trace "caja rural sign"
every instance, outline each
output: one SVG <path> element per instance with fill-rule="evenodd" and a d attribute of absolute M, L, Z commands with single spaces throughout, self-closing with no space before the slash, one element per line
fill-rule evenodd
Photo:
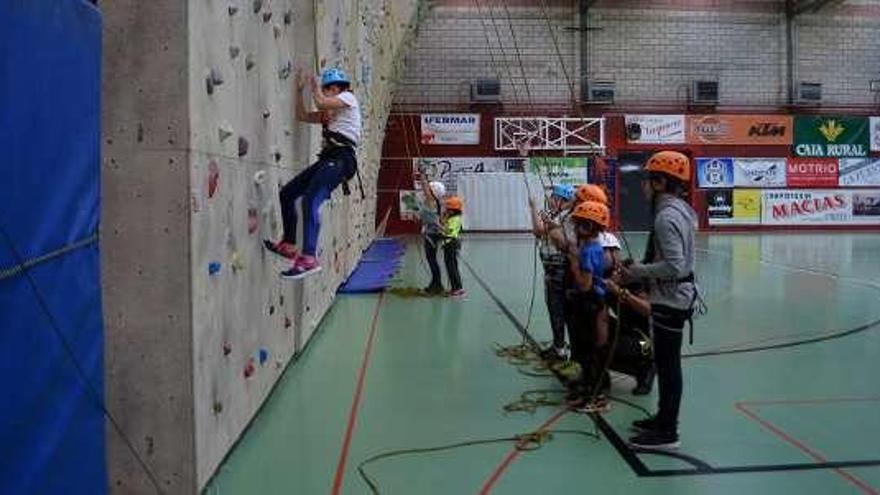
<path fill-rule="evenodd" d="M 793 141 L 793 120 L 792 116 L 772 115 L 688 115 L 686 119 L 687 123 L 687 143 L 694 144 L 743 145 L 791 145 Z"/>
<path fill-rule="evenodd" d="M 800 116 L 795 118 L 794 155 L 806 157 L 862 157 L 867 156 L 869 148 L 869 122 L 868 118 L 846 117 Z"/>

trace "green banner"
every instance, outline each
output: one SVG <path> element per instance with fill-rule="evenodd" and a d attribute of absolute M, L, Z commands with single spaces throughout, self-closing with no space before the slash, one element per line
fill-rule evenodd
<path fill-rule="evenodd" d="M 868 155 L 869 145 L 869 122 L 868 118 L 852 117 L 806 116 L 799 116 L 795 118 L 794 151 L 795 156 L 812 157 L 864 157 Z"/>
<path fill-rule="evenodd" d="M 588 174 L 588 162 L 587 158 L 581 157 L 529 157 L 529 170 L 533 173 L 539 173 L 544 177 L 550 180 L 555 184 L 579 184 L 587 182 Z"/>

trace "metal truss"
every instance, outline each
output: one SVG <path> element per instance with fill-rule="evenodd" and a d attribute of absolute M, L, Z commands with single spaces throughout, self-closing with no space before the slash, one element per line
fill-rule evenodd
<path fill-rule="evenodd" d="M 501 117 L 494 119 L 494 136 L 495 150 L 517 150 L 524 146 L 529 149 L 562 151 L 566 154 L 602 154 L 605 150 L 605 118 Z"/>

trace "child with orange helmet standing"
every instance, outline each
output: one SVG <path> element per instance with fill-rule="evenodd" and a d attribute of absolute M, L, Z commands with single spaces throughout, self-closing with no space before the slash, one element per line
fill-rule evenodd
<path fill-rule="evenodd" d="M 451 196 L 446 198 L 444 205 L 444 211 L 442 216 L 443 234 L 444 237 L 442 247 L 447 274 L 450 282 L 450 291 L 449 295 L 452 297 L 463 297 L 465 294 L 462 284 L 461 277 L 458 265 L 458 254 L 461 247 L 460 238 L 462 227 L 463 201 L 457 196 Z"/>
<path fill-rule="evenodd" d="M 585 201 L 576 206 L 569 219 L 574 223 L 578 243 L 576 249 L 570 249 L 568 254 L 573 285 L 573 300 L 574 319 L 576 327 L 572 333 L 573 348 L 577 350 L 575 358 L 582 368 L 582 381 L 576 385 L 569 398 L 573 406 L 588 412 L 597 412 L 607 408 L 607 400 L 600 392 L 604 376 L 605 362 L 604 353 L 607 340 L 607 325 L 601 326 L 603 313 L 608 312 L 605 303 L 606 288 L 604 279 L 606 266 L 604 249 L 599 241 L 599 234 L 610 226 L 610 212 L 605 204 L 595 201 Z"/>

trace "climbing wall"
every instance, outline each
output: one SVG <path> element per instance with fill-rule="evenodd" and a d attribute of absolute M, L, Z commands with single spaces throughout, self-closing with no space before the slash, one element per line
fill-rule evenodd
<path fill-rule="evenodd" d="M 419 16 L 418 0 L 190 0 L 185 7 L 171 0 L 149 5 L 129 0 L 106 6 L 108 30 L 105 41 L 105 194 L 110 199 L 105 209 L 105 293 L 108 318 L 108 398 L 119 413 L 125 432 L 161 485 L 175 494 L 201 490 L 262 404 L 291 358 L 302 351 L 332 303 L 338 286 L 345 280 L 374 236 L 376 181 L 383 132 L 402 51 L 406 49 Z M 321 128 L 293 121 L 294 67 L 314 71 L 340 65 L 354 80 L 353 88 L 363 106 L 363 138 L 358 152 L 364 197 L 353 179 L 350 197 L 337 190 L 322 208 L 318 257 L 324 270 L 302 281 L 282 281 L 277 274 L 289 266 L 263 249 L 261 239 L 281 237 L 278 189 L 317 158 Z M 150 488 L 145 473 L 119 438 L 112 438 L 110 453 L 111 484 L 118 493 L 137 493 Z"/>

